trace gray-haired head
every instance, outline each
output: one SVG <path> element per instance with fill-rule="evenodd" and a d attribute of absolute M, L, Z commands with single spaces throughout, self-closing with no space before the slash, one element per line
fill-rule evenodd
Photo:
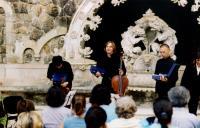
<path fill-rule="evenodd" d="M 189 101 L 190 97 L 190 93 L 189 92 L 185 87 L 181 86 L 178 86 L 171 88 L 168 93 L 168 95 L 169 99 L 174 107 L 183 107 L 187 105 Z"/>
<path fill-rule="evenodd" d="M 128 119 L 132 117 L 134 117 L 134 115 L 137 110 L 136 104 L 134 100 L 133 101 L 132 97 L 128 96 L 123 96 L 125 97 L 121 97 L 117 100 L 116 105 L 116 114 L 117 114 L 119 118 L 123 118 Z"/>

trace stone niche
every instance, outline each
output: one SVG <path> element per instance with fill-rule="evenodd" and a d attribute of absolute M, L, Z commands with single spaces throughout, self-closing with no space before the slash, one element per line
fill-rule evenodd
<path fill-rule="evenodd" d="M 63 58 L 71 63 L 74 74 L 73 89 L 83 92 L 87 92 L 91 90 L 93 86 L 100 82 L 102 78 L 97 78 L 91 74 L 89 70 L 91 65 L 95 65 L 97 63 L 93 60 L 89 59 L 92 52 L 93 52 L 91 48 L 85 46 L 84 42 L 89 40 L 90 36 L 83 30 L 87 27 L 91 30 L 95 31 L 103 18 L 95 14 L 95 10 L 105 3 L 101 0 L 83 0 L 76 11 L 70 24 L 69 29 L 65 26 L 59 25 L 53 27 L 42 33 L 35 31 L 35 34 L 39 34 L 37 40 L 30 40 L 30 35 L 20 38 L 12 31 L 13 25 L 13 11 L 7 1 L 0 1 L 0 5 L 5 5 L 4 7 L 6 11 L 2 13 L 4 15 L 0 17 L 9 22 L 3 22 L 5 25 L 5 35 L 6 45 L 5 49 L 7 52 L 6 57 L 6 61 L 0 57 L 0 61 L 4 61 L 4 63 L 0 64 L 0 91 L 4 90 L 27 91 L 46 91 L 51 84 L 51 83 L 46 77 L 47 68 L 49 63 L 51 62 L 52 56 L 57 55 L 63 56 Z M 127 75 L 129 79 L 129 84 L 128 88 L 131 90 L 135 90 L 150 91 L 154 90 L 155 81 L 150 78 L 154 71 L 156 62 L 158 60 L 159 42 L 163 42 L 169 45 L 172 50 L 172 56 L 175 60 L 174 49 L 177 42 L 175 31 L 149 9 L 143 16 L 135 22 L 135 26 L 130 26 L 122 35 L 121 45 L 124 50 L 124 61 L 127 68 Z M 179 71 L 179 78 L 181 78 L 184 68 L 182 66 Z M 146 49 L 142 49 L 140 45 L 134 46 L 138 43 L 142 44 Z M 36 24 L 33 25 L 37 28 L 41 28 Z M 5 46 L 0 44 L 0 48 Z M 23 31 L 27 29 L 19 29 Z M 180 80 L 176 83 L 179 84 Z M 37 21 L 32 23 L 38 23 Z M 11 36 L 14 38 L 9 38 Z M 24 31 L 25 34 L 28 34 Z"/>

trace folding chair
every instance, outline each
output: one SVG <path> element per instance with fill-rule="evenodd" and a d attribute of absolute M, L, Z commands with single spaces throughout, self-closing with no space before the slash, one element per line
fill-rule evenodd
<path fill-rule="evenodd" d="M 23 97 L 21 96 L 7 96 L 9 97 L 5 97 L 3 100 L 3 103 L 4 109 L 6 113 L 7 118 L 6 123 L 6 128 L 7 128 L 8 122 L 10 120 L 16 120 L 17 118 L 17 103 L 18 101 L 23 99 Z"/>

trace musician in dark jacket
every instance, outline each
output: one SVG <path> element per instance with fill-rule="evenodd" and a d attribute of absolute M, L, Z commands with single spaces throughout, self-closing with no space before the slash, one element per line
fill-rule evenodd
<path fill-rule="evenodd" d="M 100 74 L 102 73 L 98 72 L 96 74 L 97 77 L 101 76 L 103 77 L 102 81 L 102 85 L 106 86 L 111 91 L 109 92 L 114 92 L 112 86 L 111 81 L 113 76 L 121 74 L 119 75 L 125 75 L 126 73 L 126 69 L 123 61 L 119 61 L 122 59 L 120 59 L 120 55 L 116 54 L 116 46 L 114 42 L 112 41 L 108 41 L 105 45 L 104 52 L 105 50 L 105 54 L 101 57 L 100 58 L 98 62 L 97 60 L 97 66 L 103 68 L 105 70 L 105 74 Z M 120 65 L 121 62 L 121 66 Z M 121 67 L 121 69 L 119 68 Z"/>
<path fill-rule="evenodd" d="M 187 65 L 185 70 L 181 81 L 181 85 L 186 87 L 190 92 L 190 99 L 188 104 L 189 110 L 189 112 L 194 114 L 197 115 L 197 109 L 199 100 L 200 92 L 200 51 L 195 58 L 193 62 L 188 65 Z"/>
<path fill-rule="evenodd" d="M 54 82 L 54 80 L 53 80 L 56 74 L 57 75 L 62 75 L 66 78 L 62 80 L 60 84 L 67 83 L 65 86 L 67 86 L 71 91 L 73 77 L 74 77 L 70 63 L 66 61 L 63 61 L 62 57 L 60 56 L 54 56 L 52 60 L 52 63 L 50 63 L 48 69 L 47 74 L 47 78 L 48 78 L 52 81 Z M 56 84 L 58 83 L 53 83 Z"/>
<path fill-rule="evenodd" d="M 170 89 L 171 88 L 175 86 L 176 82 L 178 79 L 178 67 L 176 66 L 172 71 L 172 73 L 168 76 L 161 75 L 160 80 L 156 80 L 156 85 L 155 90 L 158 95 L 158 97 L 162 98 L 166 98 L 167 96 L 167 94 Z M 162 58 L 158 60 L 156 65 L 155 74 L 168 74 L 172 67 L 175 62 L 170 56 L 170 47 L 166 44 L 162 44 L 160 47 L 160 54 Z"/>

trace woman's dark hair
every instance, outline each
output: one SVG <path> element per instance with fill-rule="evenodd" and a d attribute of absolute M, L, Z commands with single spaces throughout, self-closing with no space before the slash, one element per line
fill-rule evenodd
<path fill-rule="evenodd" d="M 50 87 L 47 93 L 46 100 L 47 104 L 52 107 L 59 107 L 64 104 L 65 98 L 63 91 L 59 88 L 61 87 L 55 86 L 51 86 L 53 87 Z"/>
<path fill-rule="evenodd" d="M 86 104 L 86 99 L 84 95 L 79 94 L 75 94 L 72 100 L 72 109 L 75 111 L 76 115 L 80 116 L 80 115 L 84 113 Z"/>
<path fill-rule="evenodd" d="M 105 125 L 106 119 L 107 121 L 107 116 L 105 110 L 98 106 L 94 106 L 90 108 L 89 109 L 86 114 L 85 117 L 86 128 L 99 128 L 104 125 Z"/>
<path fill-rule="evenodd" d="M 161 125 L 162 128 L 168 128 L 167 124 L 168 125 L 171 121 L 172 113 L 173 113 L 172 106 L 171 102 L 167 99 L 156 99 L 153 104 L 153 109 L 155 114 L 158 119 L 158 121 Z"/>
<path fill-rule="evenodd" d="M 94 104 L 99 105 L 107 105 L 111 103 L 111 95 L 109 89 L 104 86 L 100 84 L 99 84 L 95 86 L 94 87 L 92 90 L 90 98 L 90 103 L 94 105 Z"/>
<path fill-rule="evenodd" d="M 17 102 L 17 113 L 20 114 L 22 112 L 27 112 L 34 111 L 35 110 L 35 106 L 32 100 L 27 99 L 23 99 Z"/>

